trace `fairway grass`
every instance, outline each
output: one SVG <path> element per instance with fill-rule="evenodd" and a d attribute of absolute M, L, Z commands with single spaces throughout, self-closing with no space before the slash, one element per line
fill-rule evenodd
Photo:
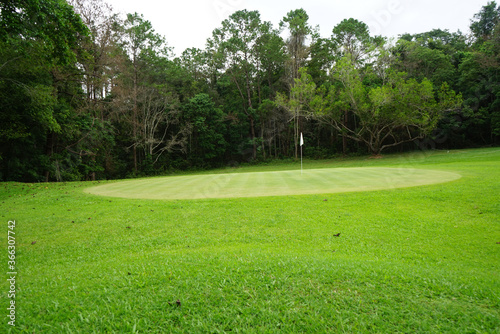
<path fill-rule="evenodd" d="M 423 169 L 395 168 L 352 167 L 346 168 L 308 169 L 303 172 L 299 170 L 284 171 L 197 175 L 178 176 L 126 181 L 97 186 L 84 190 L 88 193 L 105 196 L 141 199 L 190 199 L 255 197 L 297 195 L 377 190 L 419 186 L 452 181 L 461 177 L 457 174 L 449 172 Z"/>
<path fill-rule="evenodd" d="M 345 172 L 352 179 L 356 172 L 362 172 L 365 185 L 372 180 L 386 180 L 384 190 L 333 192 L 299 195 L 247 197 L 248 192 L 228 198 L 172 199 L 137 199 L 89 194 L 87 188 L 119 185 L 122 196 L 127 181 L 78 182 L 38 184 L 0 183 L 0 213 L 3 235 L 0 239 L 3 278 L 0 284 L 0 333 L 500 333 L 500 149 L 419 152 L 386 156 L 381 159 L 357 158 L 305 162 L 304 177 L 310 170 L 321 170 L 328 175 Z M 200 173 L 203 177 L 219 175 L 230 184 L 233 180 L 227 174 L 296 173 L 290 179 L 301 177 L 296 163 L 276 163 L 263 166 L 251 166 Z M 387 175 L 398 175 L 397 171 L 442 173 L 462 177 L 437 183 L 398 188 L 386 179 Z M 8 325 L 9 290 L 8 245 L 8 221 L 15 221 L 15 327 Z M 178 176 L 129 181 L 133 188 L 137 182 L 169 183 L 177 177 Z M 218 192 L 231 191 L 219 178 Z M 334 183 L 339 184 L 344 178 L 338 177 Z M 414 179 L 430 177 L 427 173 Z"/>

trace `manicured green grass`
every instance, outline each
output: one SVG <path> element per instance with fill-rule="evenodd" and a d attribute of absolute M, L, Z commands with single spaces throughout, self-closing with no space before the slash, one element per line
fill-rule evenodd
<path fill-rule="evenodd" d="M 7 325 L 8 281 L 0 283 L 3 318 L 0 330 L 24 333 L 207 333 L 230 332 L 259 333 L 341 332 L 352 333 L 500 333 L 500 149 L 477 150 L 422 152 L 372 159 L 368 158 L 305 162 L 309 169 L 357 167 L 408 168 L 456 173 L 463 177 L 452 182 L 406 188 L 394 188 L 376 191 L 265 197 L 180 200 L 161 200 L 114 198 L 84 193 L 91 185 L 114 184 L 119 182 L 42 184 L 0 183 L 0 213 L 3 223 L 0 252 L 4 254 L 3 270 L 7 279 L 7 221 L 16 219 L 17 302 L 15 330 Z M 250 166 L 234 169 L 235 173 L 294 170 L 298 165 L 277 163 L 266 166 Z M 227 174 L 227 169 L 205 174 Z"/>
<path fill-rule="evenodd" d="M 88 193 L 107 196 L 142 199 L 188 199 L 223 198 L 279 196 L 330 193 L 377 190 L 391 188 L 397 188 L 446 182 L 458 179 L 461 176 L 455 173 L 431 170 L 408 168 L 395 168 L 352 167 L 344 168 L 306 169 L 305 174 L 302 170 L 215 174 L 176 176 L 125 181 L 96 186 L 86 189 Z"/>

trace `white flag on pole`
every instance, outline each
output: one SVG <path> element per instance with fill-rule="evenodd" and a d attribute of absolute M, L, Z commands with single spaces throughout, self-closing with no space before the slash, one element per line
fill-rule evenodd
<path fill-rule="evenodd" d="M 301 131 L 300 136 L 300 146 L 301 162 L 301 175 L 303 172 L 303 168 L 302 151 L 302 147 L 304 143 L 303 139 L 303 135 Z"/>

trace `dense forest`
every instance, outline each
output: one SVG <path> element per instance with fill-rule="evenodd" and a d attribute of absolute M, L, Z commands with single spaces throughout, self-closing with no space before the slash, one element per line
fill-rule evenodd
<path fill-rule="evenodd" d="M 323 37 L 310 25 L 307 13 L 302 9 L 288 11 L 277 28 L 261 19 L 259 12 L 243 10 L 234 13 L 212 32 L 204 50 L 191 48 L 175 58 L 165 38 L 156 32 L 149 21 L 140 14 L 117 15 L 103 0 L 2 0 L 0 6 L 0 179 L 30 182 L 108 179 L 163 174 L 176 170 L 208 168 L 277 159 L 298 158 L 300 132 L 305 137 L 304 157 L 323 158 L 348 154 L 379 154 L 392 151 L 498 145 L 500 136 L 500 6 L 491 1 L 477 13 L 471 13 L 470 34 L 438 29 L 416 35 L 404 34 L 397 40 L 371 35 L 367 25 L 355 19 L 346 19 L 336 25 L 330 37 Z"/>

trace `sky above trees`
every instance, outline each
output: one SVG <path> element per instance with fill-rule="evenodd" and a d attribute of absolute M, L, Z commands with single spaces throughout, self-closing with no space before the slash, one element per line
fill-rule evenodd
<path fill-rule="evenodd" d="M 310 23 L 313 27 L 319 25 L 322 37 L 330 37 L 333 28 L 344 19 L 351 17 L 366 23 L 370 27 L 370 34 L 394 37 L 406 33 L 414 34 L 421 33 L 435 29 L 448 29 L 451 33 L 460 30 L 464 33 L 468 33 L 472 13 L 476 13 L 488 2 L 484 0 L 470 0 L 458 2 L 454 0 L 352 0 L 348 1 L 338 0 L 281 1 L 247 0 L 205 0 L 171 1 L 145 0 L 140 1 L 130 0 L 108 0 L 116 12 L 130 13 L 137 12 L 144 15 L 147 20 L 151 21 L 156 31 L 165 37 L 169 45 L 175 48 L 176 55 L 180 55 L 186 48 L 196 47 L 203 50 L 206 41 L 210 36 L 212 31 L 219 26 L 221 21 L 229 17 L 235 11 L 245 9 L 259 11 L 263 20 L 272 22 L 275 28 L 290 9 L 303 7 L 310 17 Z"/>

